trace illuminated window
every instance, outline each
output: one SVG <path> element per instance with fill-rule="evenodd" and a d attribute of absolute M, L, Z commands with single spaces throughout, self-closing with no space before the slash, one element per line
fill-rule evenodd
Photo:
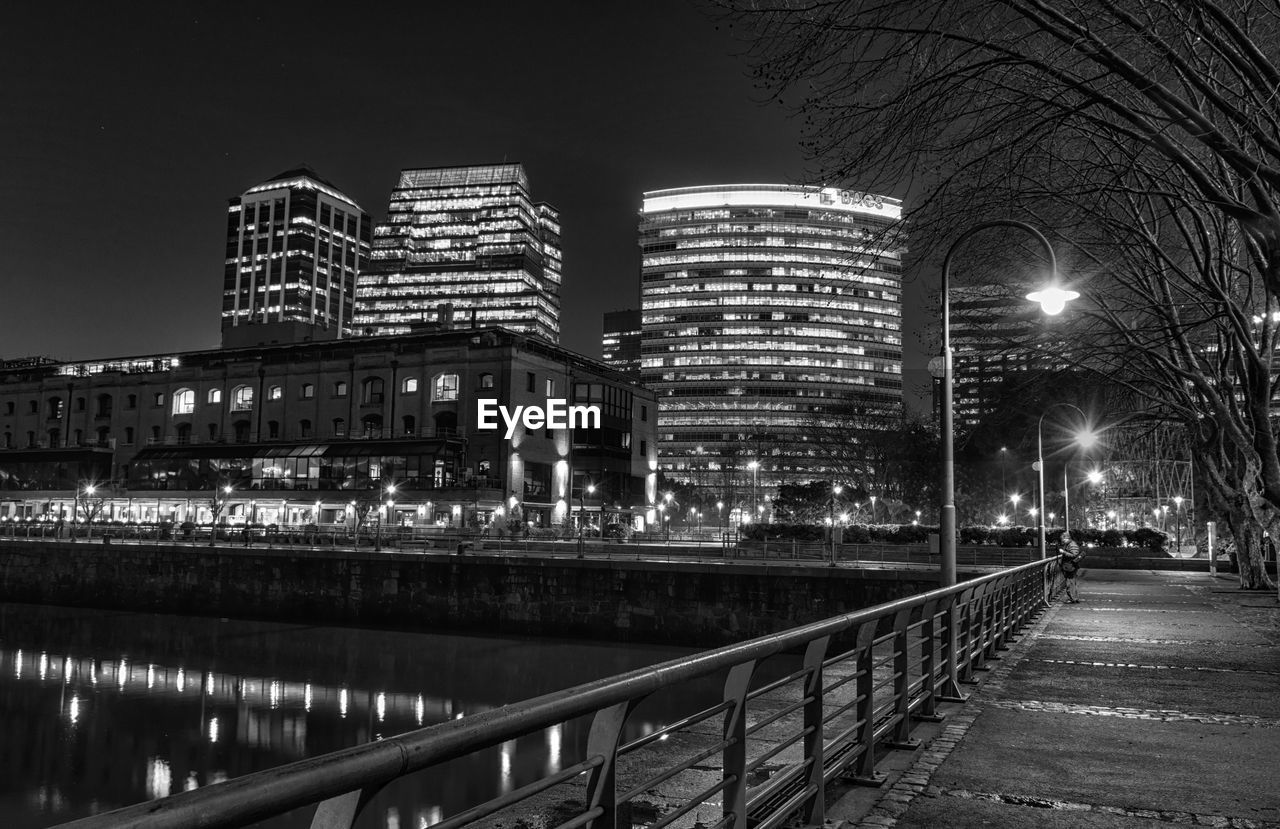
<path fill-rule="evenodd" d="M 418 379 L 411 377 L 409 378 L 405 378 L 402 385 L 402 392 L 408 394 L 418 392 Z"/>
<path fill-rule="evenodd" d="M 480 388 L 494 388 L 494 378 L 492 374 L 488 373 L 484 373 L 480 375 Z"/>
<path fill-rule="evenodd" d="M 279 385 L 273 385 L 269 387 L 268 394 L 268 400 L 279 400 L 283 398 L 283 388 Z"/>
<path fill-rule="evenodd" d="M 248 411 L 253 409 L 253 389 L 248 386 L 239 386 L 232 390 L 231 401 L 231 411 Z"/>
<path fill-rule="evenodd" d="M 306 383 L 301 386 L 301 397 L 305 399 L 310 399 L 314 397 L 315 389 L 314 384 Z"/>
<path fill-rule="evenodd" d="M 220 389 L 211 389 L 207 395 L 207 404 L 220 404 L 222 399 L 222 394 Z"/>
<path fill-rule="evenodd" d="M 165 403 L 165 394 L 162 392 L 158 392 L 154 394 L 154 405 L 161 408 Z M 78 403 L 78 408 L 84 408 L 81 406 L 79 406 L 79 400 Z"/>
<path fill-rule="evenodd" d="M 555 379 L 548 378 L 545 382 L 545 391 L 546 397 L 551 398 L 555 397 Z"/>
<path fill-rule="evenodd" d="M 339 381 L 334 383 L 333 388 L 333 396 L 338 397 L 346 397 L 348 393 L 347 383 L 344 381 Z"/>
<path fill-rule="evenodd" d="M 438 376 L 435 380 L 433 394 L 433 401 L 439 402 L 448 401 L 455 401 L 458 397 L 458 375 L 454 374 L 445 374 Z"/>
<path fill-rule="evenodd" d="M 174 392 L 173 401 L 172 414 L 179 415 L 192 414 L 194 410 L 194 404 L 195 394 L 193 390 L 184 388 Z"/>

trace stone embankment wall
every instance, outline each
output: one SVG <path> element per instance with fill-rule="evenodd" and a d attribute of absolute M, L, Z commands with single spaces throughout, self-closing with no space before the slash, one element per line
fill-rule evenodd
<path fill-rule="evenodd" d="M 433 630 L 590 637 L 709 646 L 757 636 L 935 588 L 937 575 L 927 570 L 863 570 L 770 562 L 653 562 L 508 556 L 208 547 L 7 540 L 0 542 L 0 600 L 129 610 Z"/>

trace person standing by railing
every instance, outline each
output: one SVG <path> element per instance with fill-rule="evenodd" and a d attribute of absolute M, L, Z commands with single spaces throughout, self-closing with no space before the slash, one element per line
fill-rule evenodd
<path fill-rule="evenodd" d="M 1071 603 L 1079 603 L 1077 577 L 1083 555 L 1079 546 L 1072 538 L 1069 531 L 1064 530 L 1059 543 L 1059 564 L 1065 583 L 1066 602 Z"/>

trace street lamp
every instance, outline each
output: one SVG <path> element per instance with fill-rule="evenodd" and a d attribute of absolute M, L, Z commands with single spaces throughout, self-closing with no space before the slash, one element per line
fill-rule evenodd
<path fill-rule="evenodd" d="M 835 512 L 836 502 L 838 497 L 843 491 L 843 486 L 838 484 L 833 486 L 832 491 L 832 495 L 829 502 L 829 514 L 828 523 L 831 528 L 831 566 L 835 566 L 837 562 L 837 546 L 836 535 Z"/>
<path fill-rule="evenodd" d="M 1037 425 L 1037 462 L 1035 467 L 1038 473 L 1039 491 L 1039 513 L 1042 517 L 1045 512 L 1045 487 L 1043 442 L 1042 429 L 1045 416 L 1055 408 L 1066 407 L 1076 410 L 1087 421 L 1088 417 L 1081 408 L 1071 403 L 1059 402 L 1051 405 L 1042 412 Z M 1075 436 L 1076 443 L 1086 449 L 1096 444 L 1098 437 L 1087 427 Z M 1037 525 L 1039 549 L 1042 559 L 1047 558 L 1047 547 L 1044 524 L 1042 519 Z M 1064 515 L 1064 528 L 1066 528 L 1067 520 Z M 1066 473 L 1064 467 L 1064 483 Z"/>
<path fill-rule="evenodd" d="M 723 528 L 724 526 L 723 510 L 724 504 L 723 500 L 718 500 L 716 503 L 718 514 L 718 525 Z"/>
<path fill-rule="evenodd" d="M 871 506 L 871 523 L 875 525 L 875 511 L 877 496 L 871 495 L 869 499 Z"/>
<path fill-rule="evenodd" d="M 940 484 L 939 539 L 941 558 L 941 580 L 943 588 L 956 585 L 956 512 L 954 496 L 954 423 L 953 400 L 953 360 L 949 314 L 950 306 L 950 270 L 953 257 L 960 244 L 978 232 L 997 227 L 1011 227 L 1030 233 L 1045 249 L 1053 279 L 1057 276 L 1056 259 L 1051 245 L 1039 231 L 1024 222 L 1013 220 L 994 220 L 974 225 L 954 241 L 944 257 L 940 286 L 942 331 L 940 360 L 941 364 L 942 394 L 940 404 Z M 957 676 L 955 625 L 956 618 L 955 609 L 952 605 L 945 614 L 948 641 L 947 680 L 943 696 L 957 698 L 961 697 Z M 1036 295 L 1029 298 L 1042 304 L 1046 313 L 1056 314 L 1062 310 L 1058 303 L 1067 301 L 1061 295 L 1047 296 Z"/>
<path fill-rule="evenodd" d="M 1173 500 L 1176 506 L 1176 517 L 1177 549 L 1179 557 L 1182 553 L 1181 536 L 1181 511 L 1183 500 L 1183 496 L 1175 496 Z"/>
<path fill-rule="evenodd" d="M 752 471 L 753 481 L 752 494 L 753 516 L 756 511 L 757 501 L 758 503 L 757 492 L 758 476 L 759 462 L 756 460 L 751 460 L 746 467 Z"/>

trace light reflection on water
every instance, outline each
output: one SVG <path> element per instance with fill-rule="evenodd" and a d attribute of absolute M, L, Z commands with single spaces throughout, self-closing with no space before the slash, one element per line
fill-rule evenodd
<path fill-rule="evenodd" d="M 519 700 L 689 653 L 690 649 L 574 641 L 410 633 L 7 604 L 0 604 L 0 813 L 0 826 L 22 829 L 47 826 L 124 805 L 200 787 L 273 766 L 473 714 Z M 582 759 L 589 722 L 579 719 L 509 742 L 387 787 L 368 808 L 360 825 L 422 829 L 487 797 L 506 792 Z M 643 702 L 623 739 L 633 739 L 719 699 L 720 682 L 711 678 L 685 690 L 684 699 L 663 693 Z M 260 826 L 307 826 L 309 814 L 301 811 Z"/>

